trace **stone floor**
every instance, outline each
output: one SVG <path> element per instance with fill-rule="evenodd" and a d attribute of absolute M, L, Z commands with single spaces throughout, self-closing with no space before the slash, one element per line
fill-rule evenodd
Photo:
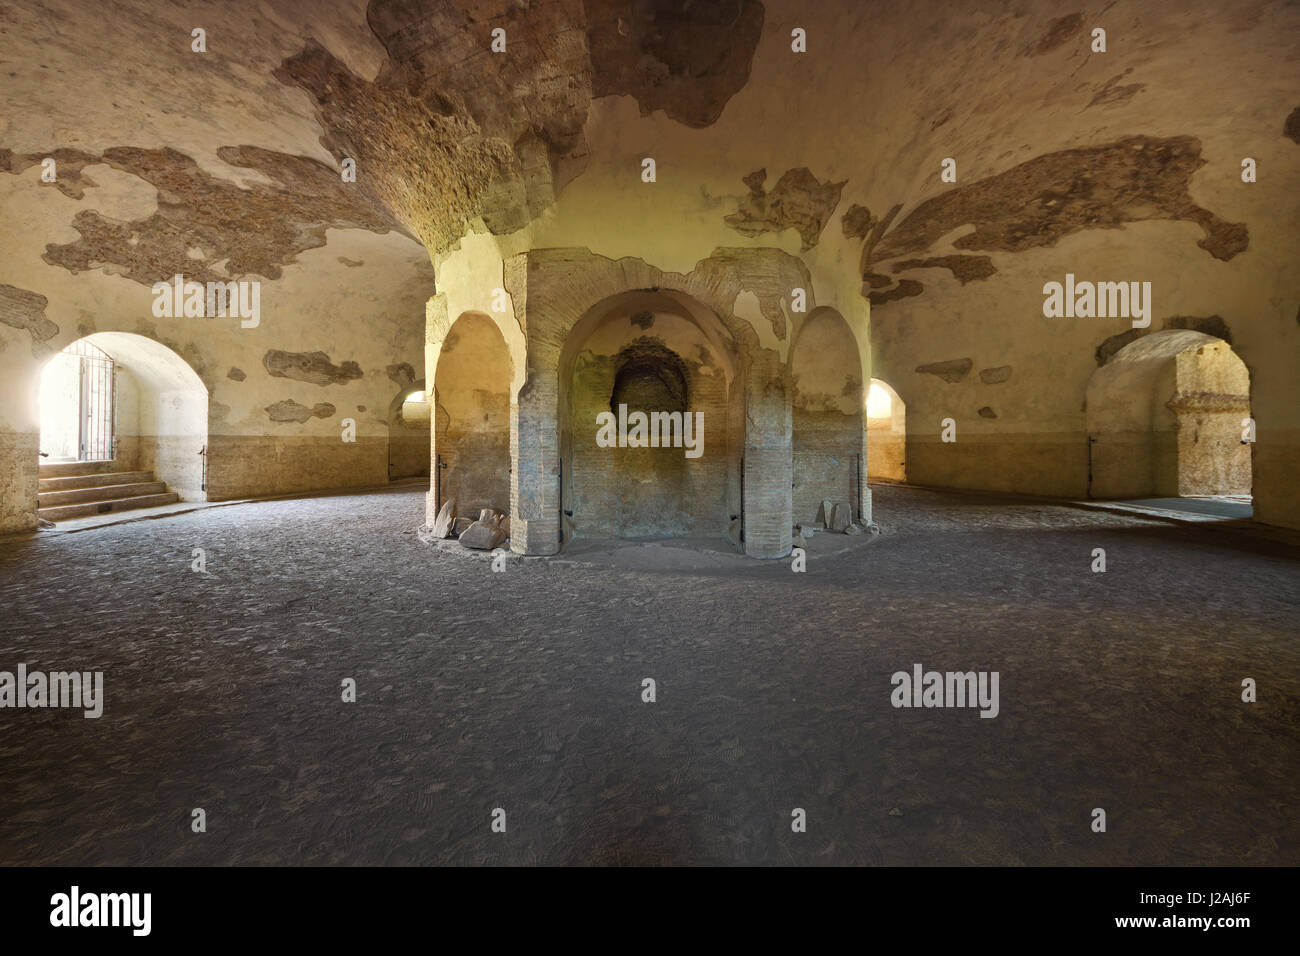
<path fill-rule="evenodd" d="M 874 497 L 880 536 L 793 574 L 787 562 L 639 563 L 511 559 L 503 572 L 419 541 L 420 490 L 245 504 L 0 545 L 0 670 L 103 670 L 108 704 L 98 721 L 69 710 L 0 710 L 0 864 L 766 863 L 777 864 L 1300 864 L 1295 788 L 1300 772 L 1300 548 L 1244 533 L 1012 498 L 879 486 Z M 998 670 L 1001 714 L 989 720 L 970 709 L 893 709 L 890 674 L 917 663 L 931 670 Z M 1242 678 L 1258 681 L 1258 703 L 1240 701 Z M 1089 830 L 1093 807 L 1108 811 L 1107 833 Z M 807 810 L 807 833 L 791 833 L 791 809 Z M 358 682 L 358 703 L 340 701 L 342 679 Z M 190 832 L 193 807 L 207 811 L 207 833 Z M 1093 548 L 1106 549 L 1107 573 L 1091 573 Z M 491 833 L 492 811 L 506 809 L 507 833 Z M 657 681 L 657 702 L 641 702 L 644 677 Z M 205 549 L 207 573 L 191 572 L 193 548 Z"/>

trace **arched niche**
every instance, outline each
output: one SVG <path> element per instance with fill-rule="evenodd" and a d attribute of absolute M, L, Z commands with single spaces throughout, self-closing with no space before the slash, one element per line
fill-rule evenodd
<path fill-rule="evenodd" d="M 1165 330 L 1140 338 L 1114 354 L 1106 364 L 1094 372 L 1087 387 L 1090 495 L 1097 498 L 1198 495 L 1249 495 L 1251 486 L 1251 445 L 1243 441 L 1244 422 L 1250 415 L 1250 371 L 1225 340 L 1194 330 Z"/>
<path fill-rule="evenodd" d="M 803 323 L 792 346 L 790 362 L 793 391 L 791 418 L 792 435 L 793 517 L 795 522 L 816 522 L 823 501 L 848 505 L 856 519 L 859 515 L 862 487 L 866 476 L 864 391 L 862 381 L 862 365 L 856 336 L 841 315 L 829 307 L 816 308 Z"/>
<path fill-rule="evenodd" d="M 741 509 L 741 459 L 744 435 L 744 393 L 739 372 L 738 348 L 728 329 L 714 313 L 686 293 L 660 289 L 625 292 L 606 298 L 589 310 L 568 334 L 560 356 L 558 408 L 562 507 L 568 532 L 579 537 L 724 536 Z M 618 422 L 621 408 L 626 414 L 625 445 L 602 446 L 602 441 L 619 435 L 600 432 L 603 412 Z M 646 415 L 651 427 L 645 438 L 660 447 L 637 447 L 636 411 Z"/>
<path fill-rule="evenodd" d="M 39 402 L 44 464 L 82 462 L 85 471 L 150 472 L 184 500 L 205 500 L 205 452 L 208 434 L 208 391 L 195 370 L 173 350 L 147 337 L 125 332 L 101 332 L 81 338 L 50 359 L 42 369 Z M 88 428 L 76 418 L 89 415 L 100 434 L 90 443 L 68 437 Z M 107 439 L 101 430 L 107 418 Z"/>
<path fill-rule="evenodd" d="M 513 369 L 509 351 L 498 327 L 488 315 L 467 311 L 455 321 L 442 341 L 436 365 L 432 405 L 431 480 L 435 509 L 454 497 L 457 513 L 476 517 L 479 510 L 489 507 L 508 514 L 510 510 L 511 480 L 511 384 Z"/>

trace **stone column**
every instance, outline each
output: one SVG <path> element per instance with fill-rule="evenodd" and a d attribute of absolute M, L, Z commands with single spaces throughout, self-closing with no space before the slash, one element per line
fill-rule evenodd
<path fill-rule="evenodd" d="M 441 478 L 438 461 L 437 406 L 437 380 L 436 376 L 442 343 L 450 327 L 445 294 L 435 294 L 426 301 L 426 312 L 424 346 L 425 374 L 431 410 L 429 426 L 430 432 L 430 487 L 426 495 L 426 525 L 433 527 L 443 503 L 443 496 L 439 492 Z"/>
<path fill-rule="evenodd" d="M 558 407 L 557 371 L 532 368 L 527 382 L 520 390 L 518 402 L 511 408 L 511 455 L 513 467 L 511 482 L 511 548 L 514 553 L 529 555 L 553 555 L 560 551 L 560 495 Z"/>
<path fill-rule="evenodd" d="M 430 481 L 429 490 L 426 494 L 426 524 L 430 527 L 434 526 L 446 496 L 441 487 L 442 471 L 439 466 L 439 437 L 437 427 L 437 396 L 435 379 L 441 343 L 431 344 L 426 341 L 425 350 L 426 382 L 434 383 L 428 390 L 431 413 L 429 425 L 430 433 Z"/>
<path fill-rule="evenodd" d="M 858 506 L 860 521 L 863 525 L 870 525 L 872 521 L 872 494 L 868 484 L 869 436 L 868 421 L 865 409 L 865 403 L 867 391 L 870 386 L 869 378 L 863 389 L 862 400 L 862 435 L 858 490 L 859 497 Z"/>
<path fill-rule="evenodd" d="M 787 374 L 778 356 L 772 351 L 764 349 L 756 352 L 747 374 L 746 397 L 747 426 L 745 435 L 743 518 L 745 555 L 760 558 L 779 558 L 790 554 L 792 545 L 792 416 Z"/>

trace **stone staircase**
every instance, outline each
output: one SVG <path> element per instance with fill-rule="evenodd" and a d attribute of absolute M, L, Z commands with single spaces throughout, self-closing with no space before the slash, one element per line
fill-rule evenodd
<path fill-rule="evenodd" d="M 49 521 L 58 521 L 176 503 L 180 499 L 176 493 L 167 491 L 165 483 L 156 480 L 152 472 L 107 470 L 115 463 L 89 463 L 76 462 L 40 465 L 38 488 L 38 516 Z"/>

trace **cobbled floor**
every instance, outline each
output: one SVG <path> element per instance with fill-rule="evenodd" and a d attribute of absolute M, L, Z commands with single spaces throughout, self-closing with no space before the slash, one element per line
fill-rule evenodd
<path fill-rule="evenodd" d="M 0 864 L 1300 864 L 1295 794 L 1300 772 L 1300 549 L 1247 534 L 1015 499 L 882 486 L 874 490 L 879 536 L 795 574 L 784 560 L 682 568 L 512 559 L 504 571 L 419 541 L 424 496 L 418 489 L 240 505 L 0 545 L 0 670 L 103 670 L 107 702 L 101 719 L 59 709 L 0 709 Z M 891 673 L 924 669 L 998 671 L 1000 714 L 983 720 L 975 709 L 894 709 Z M 1107 573 L 1091 572 L 1093 548 L 1106 549 Z M 1258 702 L 1240 700 L 1245 677 L 1258 681 Z M 341 701 L 342 679 L 357 680 L 357 702 Z M 207 832 L 191 832 L 192 809 L 205 810 Z M 793 809 L 806 811 L 807 832 L 791 832 Z M 194 548 L 205 550 L 206 574 L 190 570 Z M 1106 833 L 1090 829 L 1096 807 L 1107 811 Z M 645 677 L 656 680 L 657 701 L 641 701 Z M 506 833 L 492 832 L 493 809 L 505 809 Z"/>

